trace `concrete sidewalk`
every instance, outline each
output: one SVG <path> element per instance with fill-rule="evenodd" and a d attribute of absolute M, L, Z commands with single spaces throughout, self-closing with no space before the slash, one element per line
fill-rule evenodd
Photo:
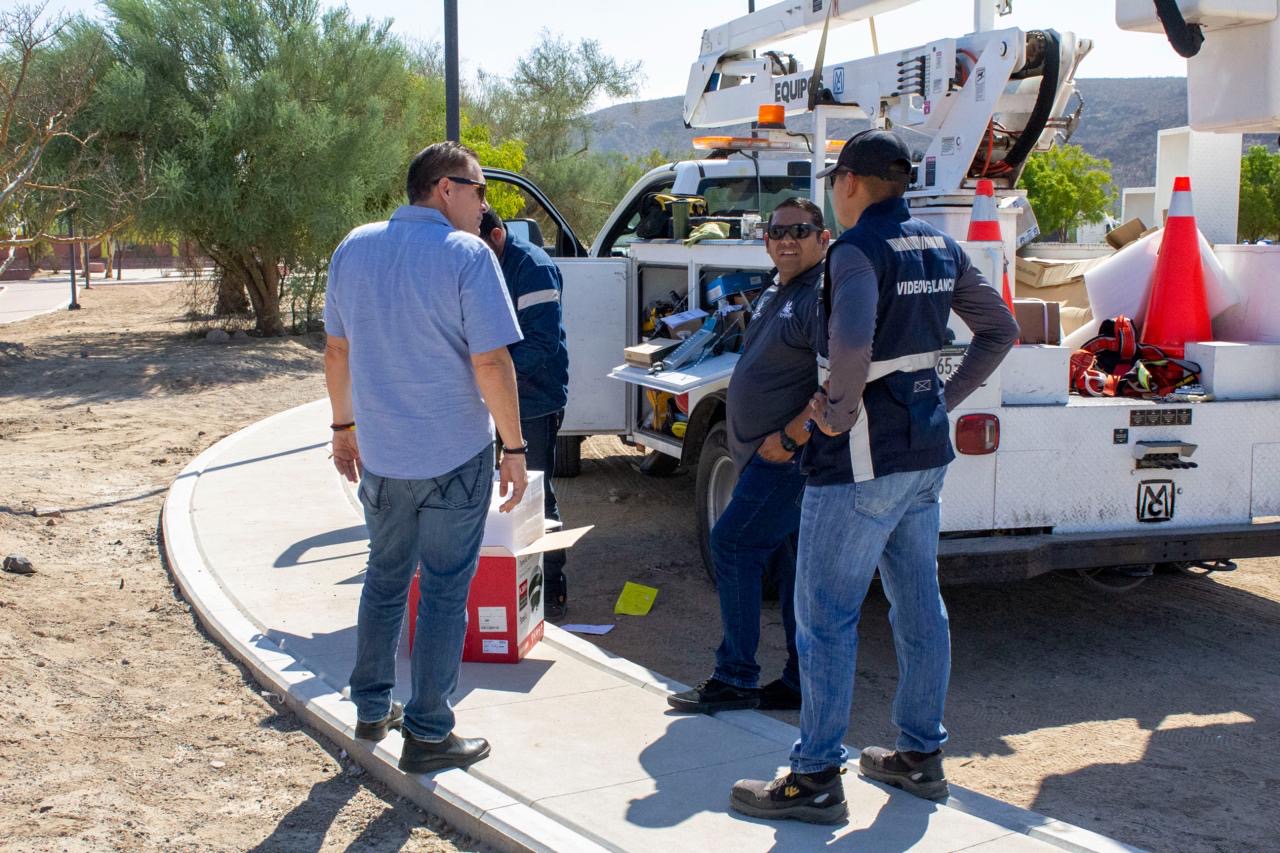
<path fill-rule="evenodd" d="M 0 283 L 0 325 L 17 322 L 54 311 L 68 308 L 71 298 L 69 279 L 46 278 L 37 280 L 11 280 Z"/>
<path fill-rule="evenodd" d="M 395 768 L 401 740 L 396 732 L 374 748 L 353 738 L 355 707 L 340 696 L 354 659 L 356 614 L 367 547 L 360 506 L 328 461 L 327 403 L 319 401 L 267 419 L 222 441 L 198 457 L 173 484 L 163 512 L 164 547 L 174 576 L 203 624 L 271 690 L 395 790 L 498 849 L 567 850 L 806 850 L 824 847 L 853 850 L 1132 850 L 1102 836 L 957 788 L 946 805 L 933 804 L 862 779 L 852 766 L 844 782 L 852 816 L 847 824 L 831 827 L 749 820 L 727 810 L 730 785 L 741 777 L 771 778 L 784 763 L 797 729 L 758 712 L 730 712 L 713 717 L 670 714 L 664 696 L 684 687 L 552 626 L 528 659 L 516 665 L 464 664 L 456 700 L 459 734 L 485 736 L 493 745 L 493 756 L 469 769 L 406 777 Z M 397 681 L 408 684 L 408 657 L 402 644 Z"/>

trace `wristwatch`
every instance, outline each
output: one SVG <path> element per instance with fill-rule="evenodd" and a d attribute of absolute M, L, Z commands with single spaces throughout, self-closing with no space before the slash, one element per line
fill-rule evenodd
<path fill-rule="evenodd" d="M 780 443 L 783 449 L 787 452 L 793 454 L 800 450 L 801 445 L 789 437 L 784 428 L 779 430 Z"/>
<path fill-rule="evenodd" d="M 529 448 L 528 442 L 524 441 L 520 447 L 511 447 L 504 445 L 502 447 L 502 453 L 505 455 L 526 455 Z"/>

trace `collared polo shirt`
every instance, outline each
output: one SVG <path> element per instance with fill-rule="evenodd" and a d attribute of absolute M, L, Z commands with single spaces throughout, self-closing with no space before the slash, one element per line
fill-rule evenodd
<path fill-rule="evenodd" d="M 450 472 L 493 442 L 493 424 L 477 386 L 470 356 L 510 345 L 522 339 L 496 257 L 477 235 L 458 230 L 436 209 L 406 204 L 395 211 L 389 220 L 355 228 L 336 249 L 330 265 L 324 317 L 327 335 L 348 339 L 353 403 L 362 464 L 370 473 L 397 479 L 428 479 Z"/>

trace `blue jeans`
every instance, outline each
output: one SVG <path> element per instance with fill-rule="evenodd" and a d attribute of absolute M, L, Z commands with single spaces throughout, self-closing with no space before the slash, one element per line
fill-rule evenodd
<path fill-rule="evenodd" d="M 940 521 L 940 497 L 946 466 L 914 472 L 895 473 L 853 485 L 808 486 L 803 500 L 796 588 L 797 637 L 804 699 L 800 722 L 801 734 L 791 754 L 791 767 L 796 772 L 811 773 L 844 763 L 848 756 L 842 743 L 848 727 L 855 675 L 860 609 L 877 565 L 887 599 L 899 670 L 899 682 L 892 708 L 892 721 L 899 730 L 896 750 L 934 752 L 948 739 L 942 722 L 950 668 L 950 645 L 947 613 L 938 587 L 936 558 Z"/>
<path fill-rule="evenodd" d="M 794 537 L 800 528 L 800 500 L 806 480 L 795 460 L 781 464 L 769 463 L 754 455 L 740 475 L 729 504 L 712 531 L 711 542 L 723 628 L 723 640 L 716 653 L 715 679 L 747 690 L 758 687 L 760 669 L 755 659 L 760 635 L 762 576 L 773 555 L 783 546 L 789 551 L 788 539 Z M 792 559 L 779 559 L 779 600 L 789 657 L 782 673 L 782 681 L 796 691 L 801 689 L 795 638 L 796 624 L 793 602 L 795 565 Z"/>
<path fill-rule="evenodd" d="M 455 717 L 448 701 L 456 687 L 467 622 L 466 605 L 471 581 L 476 571 L 493 482 L 494 452 L 492 444 L 467 462 L 440 477 L 422 480 L 387 479 L 365 471 L 358 490 L 370 539 L 370 553 L 359 607 L 356 664 L 350 678 L 351 694 L 360 721 L 375 722 L 388 715 L 395 678 L 395 659 L 405 615 L 408 593 L 415 569 L 421 564 L 420 592 L 415 642 L 411 658 L 411 698 L 405 709 L 404 727 L 419 740 L 440 741 L 452 731 Z"/>
<path fill-rule="evenodd" d="M 544 471 L 544 516 L 559 522 L 560 516 L 552 479 L 555 466 L 556 442 L 563 415 L 562 410 L 542 416 L 521 420 L 522 435 L 528 445 L 526 460 L 527 469 Z M 546 585 L 549 600 L 557 600 L 564 592 L 565 582 L 563 570 L 566 562 L 566 553 L 563 549 L 545 552 L 543 560 Z"/>

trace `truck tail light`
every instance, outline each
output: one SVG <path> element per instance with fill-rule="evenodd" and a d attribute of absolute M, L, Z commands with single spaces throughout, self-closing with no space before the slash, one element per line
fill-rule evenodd
<path fill-rule="evenodd" d="M 958 452 L 969 455 L 983 455 L 995 452 L 999 447 L 1000 427 L 998 418 L 993 414 L 966 414 L 957 419 L 955 441 Z"/>

